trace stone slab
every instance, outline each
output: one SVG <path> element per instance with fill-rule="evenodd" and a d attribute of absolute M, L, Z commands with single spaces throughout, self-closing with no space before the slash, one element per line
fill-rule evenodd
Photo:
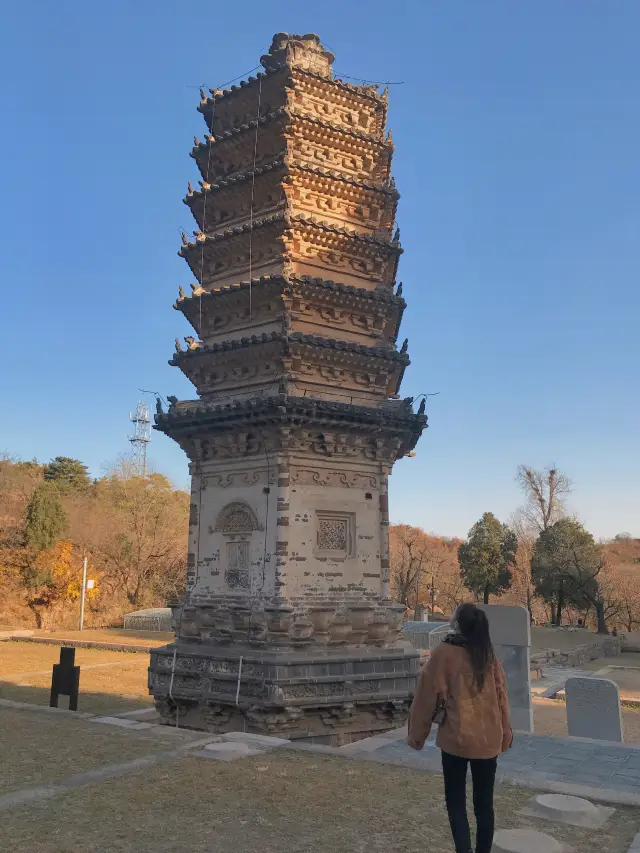
<path fill-rule="evenodd" d="M 504 668 L 506 675 L 513 730 L 533 733 L 533 709 L 531 691 L 530 650 L 530 621 L 528 611 L 523 607 L 507 605 L 490 605 L 480 605 L 487 615 L 492 642 L 496 653 Z"/>
<path fill-rule="evenodd" d="M 629 849 L 628 853 L 640 853 L 640 832 L 638 832 L 634 838 Z"/>
<path fill-rule="evenodd" d="M 112 715 L 113 716 L 119 718 L 133 718 L 150 716 L 154 715 L 159 716 L 155 708 L 156 707 L 146 707 L 148 708 L 137 709 L 139 710 L 128 711 Z"/>
<path fill-rule="evenodd" d="M 549 835 L 532 829 L 511 829 L 507 830 L 501 829 L 496 832 L 491 853 L 567 853 L 568 848 Z"/>
<path fill-rule="evenodd" d="M 618 686 L 614 682 L 607 679 L 572 677 L 567 680 L 565 685 L 568 733 L 570 736 L 611 741 L 620 743 L 624 741 L 620 698 Z"/>
<path fill-rule="evenodd" d="M 203 750 L 192 753 L 197 756 L 216 759 L 223 761 L 232 761 L 263 754 L 267 750 L 250 747 L 248 744 L 227 741 L 225 742 L 211 743 L 206 745 Z"/>
<path fill-rule="evenodd" d="M 531 647 L 530 617 L 527 609 L 518 605 L 482 604 L 478 606 L 487 614 L 492 642 L 499 645 L 523 646 L 527 648 Z"/>
<path fill-rule="evenodd" d="M 539 817 L 559 823 L 595 829 L 602 827 L 613 813 L 615 809 L 597 805 L 584 798 L 563 794 L 545 793 L 534 796 L 520 813 L 522 815 Z"/>
<path fill-rule="evenodd" d="M 137 730 L 151 729 L 153 724 L 133 720 L 107 716 L 101 717 L 91 717 L 88 722 L 110 725 L 122 728 Z"/>
<path fill-rule="evenodd" d="M 251 747 L 272 749 L 288 745 L 292 742 L 288 739 L 280 738 L 250 733 L 238 732 L 224 734 L 221 737 L 223 741 L 241 744 L 245 744 Z"/>

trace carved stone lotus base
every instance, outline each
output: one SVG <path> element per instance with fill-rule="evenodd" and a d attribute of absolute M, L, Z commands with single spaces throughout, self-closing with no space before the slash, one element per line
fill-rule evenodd
<path fill-rule="evenodd" d="M 299 739 L 308 739 L 338 745 L 398 727 L 406 721 L 419 670 L 419 653 L 401 646 L 380 648 L 304 646 L 300 648 L 260 649 L 250 646 L 178 643 L 152 649 L 149 673 L 149 689 L 165 724 L 181 726 L 219 733 L 242 731 Z M 173 683 L 171 677 L 176 644 L 177 650 Z M 238 692 L 239 663 L 242 656 L 240 687 Z"/>

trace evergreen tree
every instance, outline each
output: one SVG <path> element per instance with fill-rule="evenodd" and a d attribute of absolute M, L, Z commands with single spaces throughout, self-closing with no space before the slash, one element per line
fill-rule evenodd
<path fill-rule="evenodd" d="M 51 460 L 44 470 L 44 480 L 54 482 L 63 489 L 77 489 L 85 487 L 90 484 L 90 480 L 87 467 L 79 460 L 63 456 L 58 456 Z"/>
<path fill-rule="evenodd" d="M 484 603 L 488 603 L 490 594 L 499 595 L 510 587 L 512 574 L 511 570 L 516 560 L 517 542 L 516 534 L 506 525 L 501 523 L 492 513 L 487 512 L 470 530 L 466 541 L 459 546 L 458 553 L 461 575 L 466 587 L 473 592 L 483 596 Z"/>
<path fill-rule="evenodd" d="M 604 554 L 591 535 L 578 521 L 564 517 L 541 533 L 534 547 L 531 562 L 532 577 L 537 594 L 549 603 L 556 603 L 556 624 L 561 624 L 562 611 L 566 603 L 580 608 L 595 608 L 599 632 L 606 633 L 605 614 L 605 604 L 599 577 L 605 565 Z"/>
<path fill-rule="evenodd" d="M 51 483 L 43 483 L 35 489 L 27 507 L 26 518 L 26 541 L 28 546 L 38 552 L 48 549 L 58 540 L 68 535 L 69 525 L 67 515 L 61 503 L 57 487 Z"/>

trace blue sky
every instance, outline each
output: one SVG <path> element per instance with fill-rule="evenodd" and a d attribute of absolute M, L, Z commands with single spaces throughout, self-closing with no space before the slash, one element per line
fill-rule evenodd
<path fill-rule="evenodd" d="M 541 467 L 552 461 L 575 481 L 571 507 L 597 537 L 628 530 L 640 536 L 638 269 L 640 265 L 640 122 L 638 104 L 640 5 L 634 0 L 513 0 L 398 2 L 279 2 L 238 4 L 67 0 L 56 4 L 40 1 L 6 6 L 0 43 L 3 131 L 0 135 L 0 276 L 3 284 L 0 449 L 42 461 L 59 454 L 79 457 L 96 473 L 128 448 L 128 415 L 144 388 L 189 397 L 192 386 L 168 363 L 175 337 L 190 333 L 172 306 L 179 285 L 189 281 L 186 263 L 177 257 L 180 228 L 194 228 L 181 199 L 196 170 L 188 155 L 194 134 L 203 134 L 197 85 L 220 85 L 257 65 L 274 32 L 317 32 L 336 55 L 336 71 L 370 80 L 404 81 L 391 87 L 390 122 L 397 148 L 393 170 L 402 196 L 398 216 L 405 251 L 399 269 L 409 307 L 401 331 L 409 337 L 411 361 L 402 394 L 440 393 L 428 401 L 429 425 L 415 459 L 399 462 L 391 479 L 392 517 L 446 535 L 461 535 L 487 509 L 505 520 L 521 500 L 513 479 L 519 462 Z M 169 439 L 155 434 L 150 453 L 154 466 L 186 485 L 186 458 Z"/>

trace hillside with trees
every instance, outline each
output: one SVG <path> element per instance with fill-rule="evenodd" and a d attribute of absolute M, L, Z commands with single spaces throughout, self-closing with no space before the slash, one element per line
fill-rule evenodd
<path fill-rule="evenodd" d="M 87 594 L 85 624 L 97 626 L 117 624 L 124 613 L 148 606 L 164 606 L 167 599 L 184 592 L 189 502 L 188 493 L 175 489 L 163 475 L 135 476 L 125 462 L 100 479 L 92 481 L 81 461 L 59 456 L 46 465 L 0 458 L 0 624 L 44 628 L 77 627 L 83 556 L 88 557 L 89 575 L 95 585 Z"/>

